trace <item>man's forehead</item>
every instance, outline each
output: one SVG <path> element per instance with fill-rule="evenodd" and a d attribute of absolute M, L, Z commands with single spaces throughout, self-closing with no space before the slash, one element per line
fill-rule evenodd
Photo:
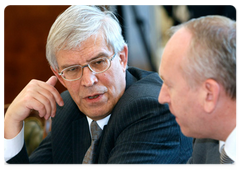
<path fill-rule="evenodd" d="M 162 56 L 160 65 L 159 70 L 159 74 L 162 79 L 166 78 L 166 74 L 168 74 L 168 72 L 175 71 L 172 69 L 174 69 L 178 70 L 181 66 L 182 60 L 187 56 L 187 52 L 189 48 L 191 37 L 191 36 L 190 32 L 185 29 L 181 28 L 183 29 L 178 30 L 170 39 L 166 45 Z"/>
<path fill-rule="evenodd" d="M 176 32 L 170 39 L 168 43 L 167 43 L 163 53 L 162 60 L 165 62 L 169 62 L 173 63 L 178 62 L 183 59 L 183 58 L 187 56 L 188 52 L 189 47 L 190 49 L 190 44 L 192 36 L 190 32 L 186 29 L 184 28 L 182 28 Z"/>
<path fill-rule="evenodd" d="M 110 49 L 110 48 L 105 39 L 101 34 L 95 34 L 97 35 L 93 35 L 89 37 L 85 40 L 81 42 L 80 42 L 77 44 L 72 46 L 72 43 L 70 42 L 66 42 L 66 47 L 68 47 L 64 49 L 69 50 L 83 53 L 88 52 L 95 52 L 93 51 L 98 50 L 102 48 L 105 49 Z"/>
<path fill-rule="evenodd" d="M 58 64 L 61 64 L 63 63 L 59 60 L 64 60 L 64 62 L 63 64 L 67 64 L 65 62 L 78 59 L 80 63 L 81 62 L 88 62 L 95 58 L 99 57 L 100 56 L 107 56 L 111 54 L 112 52 L 111 48 L 107 45 L 106 41 L 100 36 L 95 37 L 95 36 L 89 38 L 83 42 L 78 46 L 74 48 L 65 50 L 60 50 L 56 55 L 58 62 L 61 62 Z"/>

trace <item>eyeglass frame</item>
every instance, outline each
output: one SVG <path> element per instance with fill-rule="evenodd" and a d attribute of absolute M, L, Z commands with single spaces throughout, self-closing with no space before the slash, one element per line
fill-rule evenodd
<path fill-rule="evenodd" d="M 73 65 L 69 67 L 65 68 L 60 72 L 58 73 L 64 80 L 69 81 L 75 81 L 81 79 L 83 75 L 83 69 L 86 67 L 88 67 L 90 70 L 91 71 L 96 74 L 102 73 L 108 70 L 111 66 L 111 61 L 115 58 L 116 54 L 117 53 L 114 53 L 112 58 L 104 57 L 100 57 L 95 59 L 91 61 L 87 64 L 83 66 L 76 64 L 78 65 Z M 93 61 L 97 59 L 98 59 L 101 58 L 107 58 L 107 59 L 110 63 L 107 69 L 104 70 L 100 72 L 96 72 L 91 68 L 89 64 Z M 80 77 L 76 79 L 71 80 L 64 78 L 63 73 L 64 71 L 72 67 L 73 67 L 75 66 L 80 66 L 82 70 L 82 73 Z"/>

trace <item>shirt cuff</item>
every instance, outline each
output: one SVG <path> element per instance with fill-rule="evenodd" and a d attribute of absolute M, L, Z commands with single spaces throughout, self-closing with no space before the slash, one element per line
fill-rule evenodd
<path fill-rule="evenodd" d="M 6 162 L 18 154 L 21 150 L 24 144 L 24 121 L 23 123 L 23 127 L 18 135 L 16 136 L 12 139 L 5 139 L 4 137 L 4 158 Z"/>

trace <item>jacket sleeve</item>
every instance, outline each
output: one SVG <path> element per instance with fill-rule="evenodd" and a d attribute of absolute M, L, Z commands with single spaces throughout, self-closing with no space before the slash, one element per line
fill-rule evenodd
<path fill-rule="evenodd" d="M 19 153 L 15 156 L 9 160 L 8 159 L 7 163 L 12 164 L 28 164 L 29 162 L 27 151 L 25 145 L 24 143 L 24 145 Z"/>
<path fill-rule="evenodd" d="M 46 138 L 42 141 L 37 149 L 31 154 L 29 158 L 29 162 L 32 164 L 37 164 L 35 163 L 40 164 L 38 163 L 42 164 L 46 164 L 53 163 L 52 154 L 53 156 L 52 151 L 51 135 L 51 131 Z"/>
<path fill-rule="evenodd" d="M 14 157 L 8 161 L 7 162 L 7 163 L 14 164 L 29 164 L 27 163 L 35 164 L 33 163 L 42 164 L 48 164 L 53 162 L 52 159 L 52 155 L 51 138 L 51 131 L 48 136 L 44 139 L 36 150 L 29 156 L 28 156 L 25 144 L 24 145 L 21 151 Z"/>

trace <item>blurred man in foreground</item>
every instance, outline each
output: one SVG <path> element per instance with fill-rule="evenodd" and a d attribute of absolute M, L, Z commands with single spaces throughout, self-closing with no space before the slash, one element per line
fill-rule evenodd
<path fill-rule="evenodd" d="M 159 103 L 168 103 L 170 111 L 173 113 L 184 135 L 196 138 L 211 138 L 209 139 L 196 139 L 193 149 L 193 154 L 188 163 L 233 163 L 236 158 L 236 67 L 236 22 L 221 16 L 208 16 L 191 20 L 171 29 L 172 36 L 167 44 L 163 54 L 159 72 L 160 76 L 164 82 L 159 95 Z"/>

